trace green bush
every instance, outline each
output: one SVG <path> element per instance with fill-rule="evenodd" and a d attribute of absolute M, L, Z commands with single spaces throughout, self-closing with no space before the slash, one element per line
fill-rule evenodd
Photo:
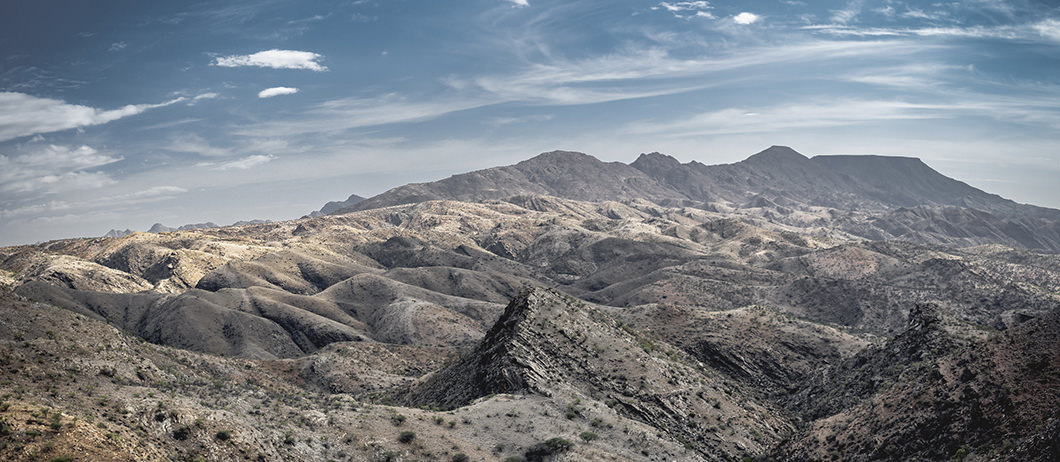
<path fill-rule="evenodd" d="M 220 430 L 215 434 L 215 438 L 220 441 L 227 441 L 231 439 L 231 432 L 228 430 Z"/>
<path fill-rule="evenodd" d="M 412 431 L 404 431 L 399 434 L 398 439 L 399 443 L 407 444 L 411 443 L 416 437 L 416 433 Z"/>
<path fill-rule="evenodd" d="M 450 458 L 451 462 L 469 462 L 470 460 L 469 456 L 463 453 L 458 453 L 454 455 L 453 455 L 451 459 Z"/>
<path fill-rule="evenodd" d="M 599 436 L 598 435 L 594 433 L 589 431 L 586 431 L 579 434 L 579 438 L 588 443 L 589 442 L 599 438 Z"/>

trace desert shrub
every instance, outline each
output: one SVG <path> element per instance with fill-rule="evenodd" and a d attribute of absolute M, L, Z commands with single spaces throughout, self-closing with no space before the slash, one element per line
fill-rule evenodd
<path fill-rule="evenodd" d="M 557 453 L 568 451 L 574 446 L 574 442 L 558 437 L 554 437 L 533 446 L 525 452 L 525 459 L 529 462 L 541 462 L 547 457 Z"/>
<path fill-rule="evenodd" d="M 191 429 L 187 426 L 181 426 L 172 431 L 172 437 L 180 442 L 189 438 L 191 434 Z"/>
<path fill-rule="evenodd" d="M 407 444 L 411 443 L 416 437 L 416 433 L 412 431 L 404 431 L 399 434 L 398 439 L 399 443 Z"/>
<path fill-rule="evenodd" d="M 220 430 L 215 434 L 215 438 L 220 441 L 227 441 L 231 439 L 231 432 L 228 430 Z"/>
<path fill-rule="evenodd" d="M 451 459 L 450 458 L 451 462 L 469 462 L 470 460 L 469 456 L 463 453 L 458 453 L 454 455 L 453 455 Z"/>
<path fill-rule="evenodd" d="M 599 436 L 595 433 L 588 431 L 586 431 L 579 434 L 579 438 L 586 442 L 589 442 L 599 438 Z"/>

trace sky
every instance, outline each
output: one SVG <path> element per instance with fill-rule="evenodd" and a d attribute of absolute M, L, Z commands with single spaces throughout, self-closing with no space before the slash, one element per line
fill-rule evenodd
<path fill-rule="evenodd" d="M 430 181 L 470 170 L 506 165 L 555 149 L 584 152 L 606 161 L 632 162 L 640 153 L 655 151 L 708 164 L 737 162 L 772 145 L 788 145 L 806 155 L 870 154 L 918 157 L 942 173 L 1019 202 L 1060 208 L 1060 2 L 1021 0 L 922 2 L 891 0 L 799 1 L 795 0 L 675 1 L 426 0 L 149 2 L 141 1 L 36 1 L 0 1 L 0 246 L 103 234 L 112 229 L 147 230 L 151 225 L 297 218 L 352 193 L 367 197 L 406 183 Z"/>

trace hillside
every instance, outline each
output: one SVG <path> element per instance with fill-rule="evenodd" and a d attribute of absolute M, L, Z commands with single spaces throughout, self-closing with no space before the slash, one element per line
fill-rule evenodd
<path fill-rule="evenodd" d="M 73 239 L 0 249 L 0 395 L 0 459 L 160 460 L 461 460 L 654 460 L 1050 460 L 1058 434 L 1060 256 L 1005 243 L 1019 234 L 993 221 L 1007 202 L 943 177 L 914 159 L 820 159 L 773 147 L 743 162 L 717 169 L 649 153 L 631 165 L 602 163 L 586 155 L 555 152 L 495 172 L 472 172 L 462 179 L 464 199 L 427 200 L 280 222 L 132 234 L 117 238 Z M 1026 242 L 1048 245 L 1048 229 L 1035 227 L 1050 213 L 1017 215 L 1022 205 L 1007 219 L 1024 224 Z M 890 168 L 910 178 L 901 195 L 892 194 L 868 172 Z M 784 189 L 754 193 L 704 180 L 707 174 Z M 451 182 L 410 187 L 440 195 L 456 186 Z M 960 200 L 994 204 L 994 212 L 954 204 Z M 475 199 L 478 188 L 493 185 L 495 199 Z M 923 195 L 937 198 L 915 207 L 897 204 Z M 609 184 L 591 184 L 596 168 L 606 170 Z M 581 200 L 529 192 L 526 187 L 585 198 Z"/>
<path fill-rule="evenodd" d="M 944 176 L 916 158 L 873 156 L 819 156 L 808 158 L 788 147 L 773 146 L 738 163 L 708 166 L 694 161 L 683 164 L 669 156 L 659 153 L 643 154 L 629 165 L 616 162 L 605 163 L 585 154 L 565 151 L 548 152 L 511 166 L 497 167 L 456 175 L 439 181 L 401 186 L 331 213 L 339 213 L 435 200 L 481 201 L 500 200 L 523 195 L 547 195 L 582 201 L 629 200 L 640 199 L 666 206 L 683 206 L 763 218 L 804 229 L 819 228 L 841 230 L 866 239 L 879 240 L 897 239 L 924 244 L 938 244 L 963 247 L 996 243 L 1020 248 L 1060 252 L 1060 211 L 1016 203 Z"/>

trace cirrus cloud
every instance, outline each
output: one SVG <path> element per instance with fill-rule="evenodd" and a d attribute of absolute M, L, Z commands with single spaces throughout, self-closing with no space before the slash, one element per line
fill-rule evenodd
<path fill-rule="evenodd" d="M 301 69 L 319 72 L 328 71 L 327 67 L 318 62 L 323 59 L 323 55 L 316 53 L 304 51 L 272 49 L 246 55 L 234 55 L 215 58 L 213 65 L 223 67 L 264 67 L 278 69 Z"/>
<path fill-rule="evenodd" d="M 157 104 L 128 105 L 115 110 L 102 110 L 82 105 L 70 104 L 60 100 L 39 97 L 17 92 L 0 92 L 0 104 L 5 110 L 0 112 L 0 142 L 20 137 L 108 123 L 122 118 L 142 113 L 147 110 L 166 106 L 187 100 L 183 97 Z"/>
<path fill-rule="evenodd" d="M 276 156 L 270 155 L 252 155 L 240 159 L 220 164 L 210 168 L 213 170 L 232 170 L 230 169 L 244 170 L 263 164 L 270 162 L 276 158 Z"/>
<path fill-rule="evenodd" d="M 116 156 L 104 154 L 88 146 L 73 148 L 64 146 L 51 145 L 20 155 L 10 156 L 0 155 L 0 191 L 9 193 L 52 192 L 71 190 L 90 189 L 113 183 L 112 179 L 105 173 L 85 171 L 123 160 L 122 156 Z"/>
<path fill-rule="evenodd" d="M 274 87 L 263 90 L 258 93 L 258 98 L 269 98 L 277 96 L 295 94 L 299 92 L 299 88 L 285 87 Z"/>

